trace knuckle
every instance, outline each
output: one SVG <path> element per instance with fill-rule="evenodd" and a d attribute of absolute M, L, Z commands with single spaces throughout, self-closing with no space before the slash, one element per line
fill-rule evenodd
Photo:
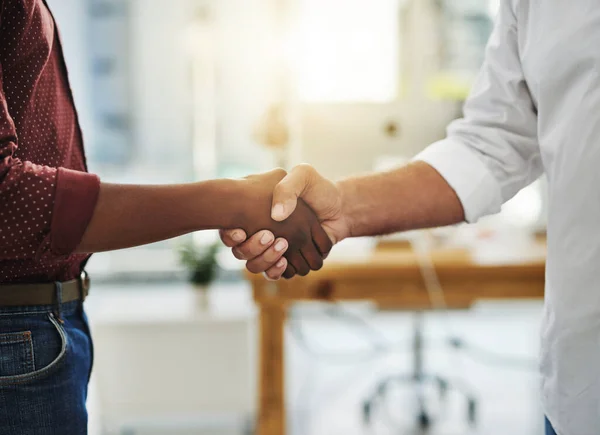
<path fill-rule="evenodd" d="M 224 245 L 232 249 L 237 247 L 241 244 L 240 243 L 228 238 L 224 238 L 223 241 Z"/>
<path fill-rule="evenodd" d="M 297 167 L 297 172 L 298 172 L 308 179 L 312 179 L 317 173 L 314 167 L 309 164 L 305 163 L 299 165 L 294 168 L 295 170 Z"/>
<path fill-rule="evenodd" d="M 236 246 L 233 242 L 233 241 L 227 238 L 222 236 L 221 239 L 222 242 L 226 247 L 233 248 Z"/>
<path fill-rule="evenodd" d="M 239 260 L 250 260 L 252 259 L 252 255 L 248 252 L 248 247 L 246 246 L 236 246 L 231 249 L 234 251 L 234 256 Z"/>
<path fill-rule="evenodd" d="M 265 275 L 269 280 L 274 281 L 278 280 L 281 276 L 281 272 L 274 271 L 270 269 L 265 273 Z"/>
<path fill-rule="evenodd" d="M 220 232 L 219 230 L 219 236 L 222 243 L 229 247 L 233 247 L 233 241 L 229 233 L 221 230 Z"/>
<path fill-rule="evenodd" d="M 310 271 L 310 267 L 307 263 L 303 262 L 304 263 L 297 266 L 299 267 L 296 267 L 296 271 L 298 275 L 302 276 L 306 276 L 309 272 Z"/>
<path fill-rule="evenodd" d="M 244 245 L 241 251 L 248 259 L 256 257 L 260 255 L 264 252 L 264 248 L 260 244 L 260 239 L 256 237 L 248 241 L 248 243 Z"/>
<path fill-rule="evenodd" d="M 248 262 L 246 265 L 247 270 L 252 273 L 257 274 L 263 271 L 259 265 L 255 262 Z"/>
<path fill-rule="evenodd" d="M 287 171 L 284 169 L 280 167 L 273 169 L 272 172 L 275 175 L 282 178 L 286 176 L 287 175 Z"/>
<path fill-rule="evenodd" d="M 310 164 L 306 163 L 302 163 L 297 165 L 292 169 L 295 170 L 305 172 L 310 172 L 314 171 L 314 169 Z"/>

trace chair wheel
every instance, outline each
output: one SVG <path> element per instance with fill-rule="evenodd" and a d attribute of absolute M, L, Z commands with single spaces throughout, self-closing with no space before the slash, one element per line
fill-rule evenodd
<path fill-rule="evenodd" d="M 443 398 L 447 395 L 448 387 L 448 382 L 444 379 L 439 379 L 437 380 L 439 392 L 440 397 Z"/>
<path fill-rule="evenodd" d="M 429 416 L 424 412 L 423 412 L 419 414 L 418 418 L 418 422 L 421 429 L 427 429 L 429 426 L 431 422 Z"/>
<path fill-rule="evenodd" d="M 365 401 L 363 404 L 363 421 L 365 424 L 369 424 L 371 419 L 372 403 L 371 401 Z"/>
<path fill-rule="evenodd" d="M 468 399 L 468 419 L 469 423 L 473 424 L 476 422 L 477 416 L 476 418 L 477 412 L 476 413 L 477 409 L 476 401 L 473 399 Z"/>

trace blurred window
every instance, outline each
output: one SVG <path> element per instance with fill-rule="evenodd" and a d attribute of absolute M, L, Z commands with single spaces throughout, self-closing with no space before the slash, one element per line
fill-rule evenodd
<path fill-rule="evenodd" d="M 299 90 L 299 98 L 305 102 L 383 102 L 393 100 L 397 97 L 400 78 L 400 0 L 299 0 L 298 21 L 295 32 L 291 39 L 292 61 L 295 65 Z"/>
<path fill-rule="evenodd" d="M 440 4 L 442 12 L 442 43 L 444 48 L 442 58 L 442 69 L 470 75 L 476 74 L 483 63 L 486 45 L 492 31 L 494 19 L 498 8 L 498 0 L 467 0 L 463 1 L 449 0 L 441 0 Z"/>

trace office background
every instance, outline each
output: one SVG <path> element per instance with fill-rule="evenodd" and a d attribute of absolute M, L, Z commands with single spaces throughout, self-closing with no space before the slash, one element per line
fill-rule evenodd
<path fill-rule="evenodd" d="M 85 137 L 90 169 L 107 181 L 129 183 L 173 183 L 220 177 L 237 177 L 279 166 L 310 162 L 324 175 L 334 179 L 398 165 L 444 135 L 446 125 L 461 114 L 462 103 L 483 59 L 485 45 L 491 31 L 499 0 L 50 0 L 61 31 L 70 78 Z M 199 302 L 179 253 L 182 245 L 209 246 L 217 236 L 208 232 L 133 249 L 95 255 L 88 266 L 96 284 L 88 306 L 98 341 L 98 363 L 91 401 L 91 430 L 96 433 L 233 434 L 251 430 L 257 409 L 257 310 L 241 265 L 224 249 L 218 251 L 218 279 L 210 284 L 209 302 Z M 362 406 L 376 384 L 389 373 L 404 372 L 410 367 L 412 315 L 409 311 L 381 311 L 370 302 L 342 304 L 343 315 L 333 315 L 321 303 L 292 306 L 302 334 L 290 326 L 287 354 L 289 432 L 297 434 L 420 433 L 412 386 L 399 386 L 368 426 L 363 421 Z M 434 422 L 426 434 L 542 434 L 542 415 L 537 404 L 536 351 L 541 301 L 502 301 L 484 301 L 471 310 L 426 313 L 427 366 L 465 382 L 478 398 L 478 425 L 470 425 L 459 392 L 450 394 L 446 406 L 432 390 L 425 393 Z M 489 261 L 515 261 L 534 233 L 542 233 L 545 225 L 544 183 L 541 179 L 506 205 L 502 214 L 485 220 L 476 227 L 453 229 L 443 237 L 458 239 Z M 454 351 L 443 343 L 450 324 L 473 348 L 471 352 Z M 374 246 L 370 241 L 357 241 L 337 250 L 359 257 Z M 382 335 L 387 350 L 376 357 L 361 358 L 373 345 L 373 330 Z M 167 392 L 152 384 L 157 372 L 170 376 L 179 371 Z M 181 345 L 191 349 L 186 363 L 177 362 Z M 169 348 L 157 345 L 171 339 L 169 333 L 181 338 Z"/>

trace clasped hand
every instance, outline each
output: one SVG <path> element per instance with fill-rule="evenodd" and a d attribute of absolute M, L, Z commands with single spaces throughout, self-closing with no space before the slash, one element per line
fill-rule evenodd
<path fill-rule="evenodd" d="M 351 224 L 343 205 L 343 195 L 339 185 L 321 176 L 313 167 L 304 164 L 294 167 L 287 176 L 282 169 L 247 178 L 250 187 L 257 188 L 257 197 L 254 209 L 260 215 L 248 221 L 252 224 L 245 226 L 235 223 L 230 227 L 238 229 L 221 230 L 221 238 L 225 245 L 231 247 L 236 258 L 247 261 L 247 269 L 253 273 L 264 272 L 269 279 L 290 278 L 297 273 L 301 275 L 320 268 L 332 245 L 351 235 Z"/>
<path fill-rule="evenodd" d="M 274 221 L 271 215 L 273 192 L 278 183 L 285 177 L 286 173 L 283 169 L 276 169 L 266 173 L 249 176 L 244 179 L 245 188 L 243 197 L 242 212 L 234 218 L 234 225 L 239 228 L 237 232 L 243 236 L 256 234 L 262 239 L 261 246 L 272 243 L 277 236 L 273 249 L 287 246 L 284 256 L 286 260 L 284 278 L 290 278 L 297 274 L 303 276 L 308 274 L 310 270 L 317 270 L 322 267 L 323 261 L 332 247 L 332 241 L 322 227 L 315 214 L 300 198 L 292 214 L 283 221 Z M 248 263 L 248 270 L 256 273 L 264 271 L 259 264 Z M 235 237 L 227 237 L 225 241 L 228 246 L 236 246 Z M 242 258 L 238 251 L 234 250 L 235 257 Z M 280 251 L 277 260 L 282 256 Z M 232 236 L 236 235 L 234 231 Z"/>

